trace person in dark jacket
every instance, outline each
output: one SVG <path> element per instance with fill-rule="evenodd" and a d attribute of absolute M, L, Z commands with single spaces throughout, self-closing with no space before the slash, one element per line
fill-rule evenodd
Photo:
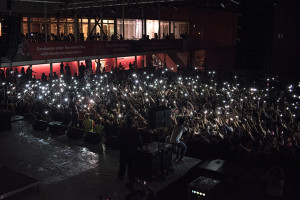
<path fill-rule="evenodd" d="M 134 174 L 135 161 L 138 150 L 138 147 L 143 148 L 142 145 L 142 141 L 136 129 L 132 127 L 132 119 L 128 118 L 126 122 L 126 126 L 121 130 L 118 136 L 118 142 L 120 150 L 120 163 L 119 172 L 118 176 L 120 180 L 122 180 L 124 176 L 127 166 L 127 171 L 129 178 L 130 181 L 134 181 L 135 173 Z"/>
<path fill-rule="evenodd" d="M 71 126 L 77 128 L 78 121 L 79 117 L 79 114 L 76 101 L 75 97 L 73 93 L 71 93 L 70 96 L 70 100 L 71 100 L 69 104 L 69 108 L 71 112 L 71 118 L 72 122 Z"/>

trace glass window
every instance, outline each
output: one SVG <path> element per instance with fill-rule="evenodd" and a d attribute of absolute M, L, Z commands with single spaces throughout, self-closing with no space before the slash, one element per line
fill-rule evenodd
<path fill-rule="evenodd" d="M 169 22 L 167 21 L 161 21 L 160 24 L 160 38 L 163 39 L 168 35 L 169 35 Z"/>
<path fill-rule="evenodd" d="M 90 19 L 90 31 L 92 31 L 95 25 L 95 19 Z M 95 30 L 92 32 L 95 33 Z"/>
<path fill-rule="evenodd" d="M 134 19 L 126 19 L 125 21 L 124 19 L 125 33 L 125 37 L 123 38 L 131 40 L 134 39 L 141 39 L 142 37 L 142 20 Z"/>
<path fill-rule="evenodd" d="M 74 34 L 73 29 L 73 24 L 72 23 L 68 23 L 67 26 L 67 34 Z"/>
<path fill-rule="evenodd" d="M 67 18 L 67 22 L 74 22 L 74 19 L 70 18 Z"/>
<path fill-rule="evenodd" d="M 27 21 L 28 18 L 27 17 L 23 17 L 23 21 Z"/>
<path fill-rule="evenodd" d="M 30 28 L 31 32 L 36 33 L 38 33 L 43 32 L 41 31 L 42 27 L 41 25 L 43 24 L 36 22 L 31 22 L 30 24 Z"/>
<path fill-rule="evenodd" d="M 121 19 L 117 19 L 117 34 L 119 35 L 123 35 L 123 20 Z"/>
<path fill-rule="evenodd" d="M 96 24 L 96 28 L 95 31 L 96 29 L 96 34 L 99 35 L 100 35 L 101 29 L 100 31 L 100 26 L 99 25 L 101 24 L 97 25 Z"/>
<path fill-rule="evenodd" d="M 82 32 L 85 40 L 87 38 L 88 34 L 88 24 L 84 24 L 86 23 L 82 24 Z"/>
<path fill-rule="evenodd" d="M 186 22 L 175 22 L 175 39 L 179 39 L 182 37 L 179 35 L 184 34 L 188 34 L 188 23 Z"/>
<path fill-rule="evenodd" d="M 88 23 L 88 19 L 82 19 L 83 24 L 84 23 Z"/>
<path fill-rule="evenodd" d="M 50 28 L 50 33 L 56 35 L 57 35 L 57 24 L 55 23 L 51 23 Z"/>
<path fill-rule="evenodd" d="M 22 32 L 25 36 L 28 32 L 28 23 L 27 22 L 23 22 L 22 25 Z"/>
<path fill-rule="evenodd" d="M 147 33 L 145 34 L 149 36 L 149 39 L 158 39 L 158 33 L 159 25 L 159 21 L 157 20 L 146 20 L 146 31 Z"/>
<path fill-rule="evenodd" d="M 114 33 L 114 24 L 103 24 L 103 31 L 108 37 L 109 39 Z"/>
<path fill-rule="evenodd" d="M 63 23 L 59 23 L 59 30 L 60 34 L 64 34 L 65 32 L 65 24 Z"/>

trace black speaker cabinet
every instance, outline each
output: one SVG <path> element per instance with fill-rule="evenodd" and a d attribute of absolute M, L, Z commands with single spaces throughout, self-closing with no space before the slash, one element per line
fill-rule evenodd
<path fill-rule="evenodd" d="M 189 184 L 189 190 L 188 192 L 189 200 L 212 200 L 217 199 L 217 197 L 219 190 L 220 186 L 220 182 L 221 181 L 202 176 L 201 176 Z"/>
<path fill-rule="evenodd" d="M 67 127 L 61 122 L 55 121 L 53 121 L 49 123 L 49 129 L 50 133 L 54 134 L 55 135 L 64 135 L 66 133 L 67 129 Z"/>
<path fill-rule="evenodd" d="M 0 131 L 2 131 L 6 130 L 11 129 L 11 115 L 10 111 L 5 110 L 1 110 L 0 113 Z"/>
<path fill-rule="evenodd" d="M 40 120 L 38 120 L 34 122 L 32 126 L 34 130 L 43 131 L 47 130 L 48 126 L 48 123 L 46 121 Z"/>
<path fill-rule="evenodd" d="M 119 145 L 117 139 L 118 141 L 118 136 L 116 135 L 109 135 L 105 142 L 105 145 L 110 148 L 117 149 L 119 149 Z"/>
<path fill-rule="evenodd" d="M 144 151 L 138 151 L 136 166 L 136 176 L 140 178 L 151 179 L 157 178 L 166 175 L 170 172 L 172 171 L 172 151 L 171 146 L 172 145 L 163 143 L 154 142 L 143 146 Z"/>
<path fill-rule="evenodd" d="M 84 133 L 83 129 L 75 128 L 70 128 L 67 132 L 67 136 L 74 139 L 82 139 L 82 138 L 84 134 Z"/>
<path fill-rule="evenodd" d="M 150 108 L 149 111 L 149 118 L 150 126 L 153 128 L 158 128 L 167 126 L 171 126 L 172 124 L 171 115 L 171 111 L 169 108 L 162 106 L 158 107 Z"/>
<path fill-rule="evenodd" d="M 88 132 L 84 137 L 84 141 L 88 143 L 94 144 L 97 145 L 95 144 L 100 144 L 102 139 L 102 136 L 101 135 L 94 132 Z"/>

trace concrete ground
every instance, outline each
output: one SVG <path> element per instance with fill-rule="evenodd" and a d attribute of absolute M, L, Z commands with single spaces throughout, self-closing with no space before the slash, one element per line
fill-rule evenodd
<path fill-rule="evenodd" d="M 39 180 L 40 184 L 39 191 L 35 188 L 22 192 L 6 199 L 15 200 L 21 199 L 24 200 L 45 200 L 62 199 L 66 200 L 70 199 L 75 200 L 79 199 L 94 200 L 100 199 L 101 195 L 105 199 L 110 198 L 111 200 L 118 199 L 124 199 L 125 194 L 128 194 L 128 190 L 125 185 L 128 181 L 127 177 L 121 181 L 117 178 L 119 151 L 114 149 L 106 148 L 104 144 L 98 145 L 90 145 L 81 140 L 76 140 L 68 139 L 65 135 L 61 136 L 53 136 L 47 131 L 36 131 L 32 129 L 32 124 L 22 120 L 23 121 L 12 122 L 12 130 L 0 132 L 0 164 L 8 167 L 11 169 Z M 200 163 L 200 160 L 186 157 L 184 164 L 173 165 L 174 169 L 174 173 L 170 174 L 165 180 L 148 181 L 148 185 L 157 192 L 161 190 L 177 180 L 184 175 L 193 167 Z"/>

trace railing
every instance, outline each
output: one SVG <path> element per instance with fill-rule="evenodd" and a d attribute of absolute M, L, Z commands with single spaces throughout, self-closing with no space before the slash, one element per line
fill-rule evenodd
<path fill-rule="evenodd" d="M 60 42 L 38 43 L 27 43 L 23 39 L 23 44 L 19 45 L 18 54 L 16 57 L 15 62 L 21 61 L 46 60 L 54 59 L 71 58 L 87 57 L 98 56 L 107 56 L 133 54 L 144 54 L 152 52 L 153 53 L 169 51 L 183 51 L 183 40 L 178 40 L 127 40 L 105 41 L 90 41 L 82 42 L 84 41 L 74 42 Z"/>

